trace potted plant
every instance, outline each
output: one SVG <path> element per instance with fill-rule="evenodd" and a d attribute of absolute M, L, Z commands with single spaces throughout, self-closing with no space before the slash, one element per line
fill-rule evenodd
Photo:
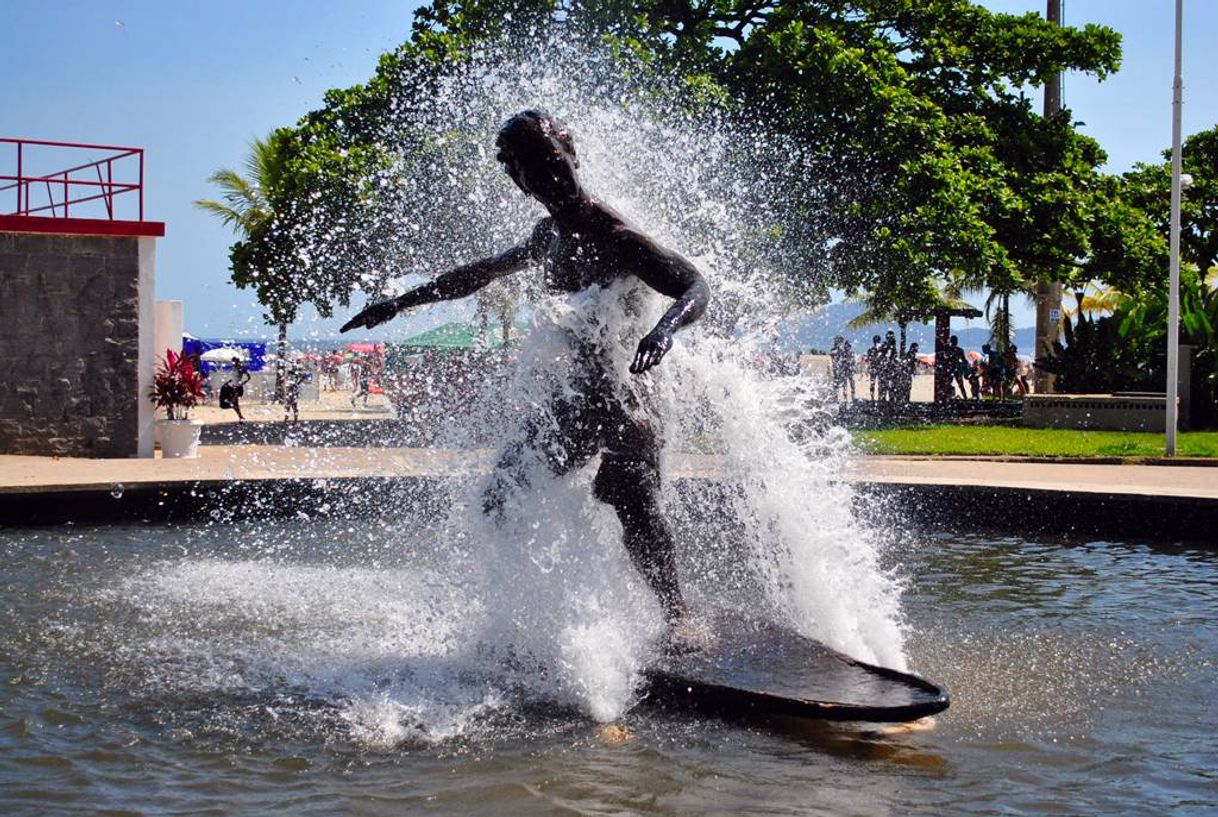
<path fill-rule="evenodd" d="M 190 357 L 167 349 L 164 359 L 159 362 L 149 394 L 155 406 L 165 408 L 167 419 L 157 421 L 163 457 L 170 458 L 197 457 L 202 423 L 188 418 L 189 410 L 199 403 L 204 397 L 202 374 L 195 369 Z"/>

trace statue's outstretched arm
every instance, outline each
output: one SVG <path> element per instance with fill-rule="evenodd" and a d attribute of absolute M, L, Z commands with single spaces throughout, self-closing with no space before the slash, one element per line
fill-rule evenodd
<path fill-rule="evenodd" d="M 371 328 L 387 321 L 406 309 L 439 301 L 460 299 L 478 291 L 496 279 L 520 270 L 542 259 L 552 235 L 552 222 L 547 218 L 538 223 L 528 240 L 498 255 L 463 265 L 443 273 L 431 281 L 413 289 L 398 297 L 373 304 L 363 310 L 343 325 L 340 333 L 359 327 Z"/>
<path fill-rule="evenodd" d="M 632 373 L 639 374 L 655 366 L 672 347 L 674 332 L 695 321 L 704 313 L 710 298 L 710 289 L 702 276 L 693 265 L 679 254 L 655 244 L 648 239 L 643 239 L 637 251 L 639 262 L 637 273 L 644 282 L 660 293 L 676 299 L 654 327 L 640 342 L 630 369 Z"/>

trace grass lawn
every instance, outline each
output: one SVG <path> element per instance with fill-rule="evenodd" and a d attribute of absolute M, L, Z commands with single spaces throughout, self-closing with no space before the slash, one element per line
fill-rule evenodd
<path fill-rule="evenodd" d="M 1164 435 L 1160 433 L 1021 428 L 1008 426 L 966 426 L 943 424 L 897 429 L 857 431 L 853 433 L 856 444 L 868 454 L 994 455 L 1049 457 L 1162 457 L 1164 453 Z M 1181 432 L 1177 438 L 1177 452 L 1179 456 L 1218 457 L 1218 432 Z"/>

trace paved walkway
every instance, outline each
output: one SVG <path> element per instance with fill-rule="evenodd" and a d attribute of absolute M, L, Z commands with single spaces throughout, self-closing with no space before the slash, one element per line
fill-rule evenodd
<path fill-rule="evenodd" d="M 868 482 L 932 485 L 967 485 L 1032 490 L 1046 490 L 1161 497 L 1185 497 L 1218 500 L 1218 468 L 1206 466 L 1060 463 L 1005 461 L 968 459 L 896 458 L 862 457 L 857 460 L 851 470 L 853 479 Z"/>
<path fill-rule="evenodd" d="M 110 490 L 115 484 L 132 485 L 240 480 L 447 476 L 491 467 L 491 451 L 385 448 L 312 448 L 269 446 L 202 446 L 199 459 L 80 459 L 0 455 L 0 493 Z M 1198 466 L 1075 464 L 973 460 L 859 457 L 847 471 L 847 478 L 855 482 L 919 485 L 962 485 L 1159 497 L 1183 497 L 1218 500 L 1218 468 Z M 715 476 L 719 472 L 716 457 L 704 455 L 677 455 L 672 463 L 675 476 Z"/>
<path fill-rule="evenodd" d="M 373 420 L 394 418 L 394 412 L 385 394 L 370 394 L 367 401 L 351 402 L 351 393 L 345 390 L 336 392 L 326 391 L 320 393 L 317 400 L 302 400 L 299 404 L 299 420 L 303 422 L 311 420 Z M 255 400 L 242 400 L 242 410 L 247 420 L 252 422 L 279 421 L 286 419 L 283 405 Z M 227 409 L 220 409 L 215 403 L 209 402 L 191 409 L 191 417 L 210 425 L 235 423 L 237 419 L 235 412 Z"/>

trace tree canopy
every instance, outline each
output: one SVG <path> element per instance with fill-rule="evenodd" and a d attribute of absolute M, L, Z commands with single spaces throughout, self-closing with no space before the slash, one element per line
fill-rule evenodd
<path fill-rule="evenodd" d="M 1203 271 L 1218 265 L 1218 125 L 1189 137 L 1182 143 L 1182 172 L 1191 175 L 1193 183 L 1183 194 L 1181 204 L 1181 256 L 1183 261 L 1194 265 Z M 1171 177 L 1171 151 L 1166 149 L 1163 154 L 1164 162 L 1155 164 L 1141 163 L 1123 177 L 1125 197 L 1129 206 L 1148 214 L 1160 235 L 1167 236 L 1169 229 Z"/>
<path fill-rule="evenodd" d="M 968 0 L 810 0 L 766 3 L 755 0 L 436 0 L 416 13 L 409 42 L 383 57 L 368 84 L 327 93 L 323 107 L 307 115 L 284 138 L 288 181 L 277 190 L 276 222 L 256 240 L 234 246 L 234 262 L 262 270 L 274 258 L 295 282 L 294 302 L 313 301 L 325 315 L 334 301 L 344 305 L 363 275 L 382 275 L 394 265 L 386 250 L 394 203 L 384 186 L 389 166 L 405 159 L 421 169 L 454 148 L 417 111 L 446 74 L 491 46 L 524 49 L 556 28 L 568 39 L 593 45 L 619 60 L 622 69 L 671 78 L 684 92 L 687 105 L 764 128 L 776 137 L 774 162 L 799 181 L 783 205 L 793 217 L 765 234 L 771 241 L 798 244 L 803 257 L 824 259 L 789 272 L 820 298 L 830 286 L 868 297 L 873 310 L 895 315 L 925 313 L 945 276 L 1009 292 L 1039 278 L 1128 280 L 1149 274 L 1165 255 L 1159 234 L 1140 209 L 1125 200 L 1127 185 L 1100 172 L 1106 157 L 1097 142 L 1080 133 L 1067 110 L 1048 120 L 1034 111 L 1026 90 L 1067 69 L 1105 78 L 1120 65 L 1120 35 L 1104 26 L 1057 27 L 1035 14 L 1001 15 Z M 392 156 L 385 151 L 389 121 L 394 123 Z M 318 250 L 302 257 L 302 244 Z"/>

